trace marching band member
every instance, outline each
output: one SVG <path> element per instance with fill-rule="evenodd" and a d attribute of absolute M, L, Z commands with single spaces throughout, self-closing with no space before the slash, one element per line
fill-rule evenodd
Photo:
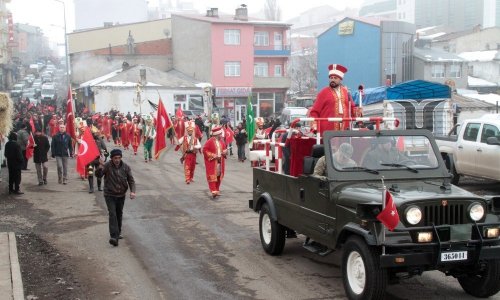
<path fill-rule="evenodd" d="M 186 134 L 178 140 L 181 147 L 182 153 L 181 162 L 183 162 L 184 166 L 185 180 L 186 184 L 190 184 L 190 182 L 194 182 L 193 178 L 196 164 L 196 158 L 197 152 L 201 149 L 201 145 L 198 138 L 194 135 L 195 129 L 195 125 L 193 121 L 188 121 L 185 126 L 186 130 Z"/>
<path fill-rule="evenodd" d="M 145 121 L 145 125 L 143 131 L 144 156 L 145 162 L 152 161 L 152 150 L 153 142 L 156 136 L 156 131 L 155 126 L 154 126 L 152 117 L 149 115 L 147 115 Z"/>
<path fill-rule="evenodd" d="M 203 148 L 203 152 L 204 156 L 206 171 L 206 175 L 209 187 L 213 198 L 220 196 L 220 185 L 222 180 L 224 176 L 225 168 L 225 161 L 227 154 L 227 150 L 225 144 L 221 139 L 222 135 L 222 126 L 216 126 L 211 130 L 212 136 L 205 144 Z"/>

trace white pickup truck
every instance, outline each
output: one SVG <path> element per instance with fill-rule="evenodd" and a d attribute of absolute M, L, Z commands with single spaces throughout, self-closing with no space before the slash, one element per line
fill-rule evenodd
<path fill-rule="evenodd" d="M 439 149 L 449 171 L 453 175 L 452 184 L 458 184 L 460 176 L 464 175 L 489 179 L 500 181 L 500 114 L 489 114 L 477 119 L 470 119 L 465 121 L 455 128 L 454 132 L 459 132 L 456 135 L 451 132 L 446 136 L 437 136 L 436 139 Z"/>

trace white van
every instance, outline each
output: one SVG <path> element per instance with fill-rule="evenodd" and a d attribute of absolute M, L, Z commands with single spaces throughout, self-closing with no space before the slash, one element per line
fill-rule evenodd
<path fill-rule="evenodd" d="M 45 102 L 56 100 L 56 90 L 54 85 L 52 84 L 43 84 L 41 88 L 41 99 L 42 103 Z"/>
<path fill-rule="evenodd" d="M 308 109 L 304 107 L 284 107 L 280 117 L 280 121 L 282 125 L 288 127 L 293 120 L 297 118 L 306 117 L 307 117 L 307 115 Z"/>

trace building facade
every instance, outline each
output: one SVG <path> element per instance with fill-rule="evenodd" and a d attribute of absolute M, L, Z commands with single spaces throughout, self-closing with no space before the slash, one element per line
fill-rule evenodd
<path fill-rule="evenodd" d="M 468 77 L 467 75 L 468 65 L 466 61 L 455 54 L 428 48 L 414 48 L 414 74 L 415 78 L 449 85 L 456 89 L 463 89 L 467 88 L 467 81 Z"/>
<path fill-rule="evenodd" d="M 172 15 L 172 40 L 174 57 L 173 62 L 174 68 L 200 81 L 210 83 L 213 88 L 213 97 L 214 109 L 228 116 L 235 125 L 242 120 L 245 115 L 247 102 L 250 94 L 256 116 L 271 117 L 281 112 L 284 105 L 286 92 L 290 87 L 290 78 L 286 72 L 290 54 L 290 48 L 288 38 L 289 24 L 270 21 L 252 20 L 248 18 L 246 7 L 239 7 L 234 15 L 219 15 L 216 9 L 208 10 L 206 16 L 194 15 Z"/>
<path fill-rule="evenodd" d="M 73 83 L 79 84 L 108 73 L 121 67 L 124 61 L 131 65 L 143 64 L 164 71 L 172 70 L 171 19 L 166 19 L 152 21 L 127 24 L 73 32 L 67 35 L 71 70 L 71 79 Z"/>

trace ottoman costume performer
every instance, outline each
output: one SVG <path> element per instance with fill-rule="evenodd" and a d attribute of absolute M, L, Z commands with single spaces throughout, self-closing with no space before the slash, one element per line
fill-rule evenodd
<path fill-rule="evenodd" d="M 138 121 L 137 117 L 135 117 L 132 119 L 133 123 L 130 129 L 131 143 L 134 153 L 134 155 L 137 155 L 137 151 L 140 144 L 141 134 L 141 126 Z"/>
<path fill-rule="evenodd" d="M 346 87 L 341 84 L 345 74 L 347 72 L 347 68 L 338 64 L 333 64 L 329 66 L 329 86 L 324 88 L 319 92 L 310 112 L 310 116 L 316 118 L 331 118 L 336 117 L 343 118 L 362 116 L 362 108 L 356 108 L 351 95 Z M 350 122 L 346 121 L 342 123 L 336 122 L 320 121 L 320 127 L 319 129 L 322 136 L 325 130 L 348 130 Z M 317 124 L 314 124 L 312 128 L 317 129 Z"/>
<path fill-rule="evenodd" d="M 209 187 L 211 193 L 214 198 L 220 195 L 220 185 L 225 173 L 225 159 L 227 155 L 227 150 L 225 144 L 221 139 L 222 135 L 222 126 L 217 126 L 212 129 L 212 136 L 205 144 L 203 148 L 203 152 L 204 156 L 206 171 L 206 175 Z"/>
<path fill-rule="evenodd" d="M 86 170 L 88 178 L 89 186 L 89 193 L 94 193 L 94 174 L 96 170 L 100 164 L 100 159 L 106 160 L 109 155 L 107 151 L 107 148 L 103 140 L 100 135 L 100 133 L 94 126 L 92 130 L 92 135 L 100 152 L 100 156 L 97 156 L 94 161 L 93 161 L 86 166 Z M 102 178 L 97 177 L 97 181 L 98 191 L 102 191 L 101 182 Z"/>
<path fill-rule="evenodd" d="M 120 134 L 122 145 L 124 148 L 124 150 L 128 150 L 130 142 L 129 141 L 129 134 L 131 125 L 127 118 L 123 116 L 122 121 L 120 128 Z"/>
<path fill-rule="evenodd" d="M 190 182 L 194 182 L 193 178 L 196 164 L 196 158 L 197 152 L 201 149 L 201 145 L 198 138 L 194 135 L 195 127 L 194 122 L 190 121 L 186 123 L 185 127 L 186 129 L 186 134 L 178 141 L 181 146 L 182 154 L 181 161 L 184 165 L 185 180 L 186 184 L 190 184 Z"/>
<path fill-rule="evenodd" d="M 121 134 L 120 129 L 120 118 L 119 116 L 115 116 L 115 120 L 113 121 L 112 130 L 112 137 L 115 145 L 119 146 L 121 145 L 121 141 L 120 134 Z"/>
<path fill-rule="evenodd" d="M 152 120 L 152 117 L 148 115 L 145 120 L 145 125 L 143 131 L 144 156 L 145 162 L 152 161 L 152 152 L 153 142 L 156 136 L 156 130 Z"/>
<path fill-rule="evenodd" d="M 267 139 L 267 134 L 265 129 L 264 128 L 264 119 L 261 117 L 259 117 L 255 119 L 255 120 L 257 128 L 255 129 L 255 133 L 254 140 L 262 140 Z M 254 150 L 263 150 L 265 149 L 265 145 L 263 144 L 257 144 L 255 142 L 252 148 Z"/>

